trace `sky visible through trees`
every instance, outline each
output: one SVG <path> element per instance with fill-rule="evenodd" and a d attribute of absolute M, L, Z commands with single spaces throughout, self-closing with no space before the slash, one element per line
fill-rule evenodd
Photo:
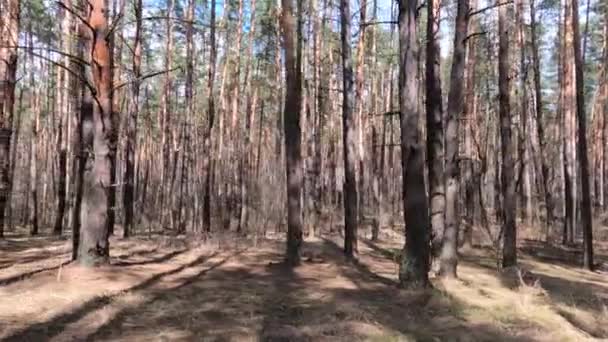
<path fill-rule="evenodd" d="M 290 340 L 490 340 L 577 341 L 608 338 L 608 115 L 608 3 L 597 0 L 0 0 L 0 340 L 155 340 Z"/>

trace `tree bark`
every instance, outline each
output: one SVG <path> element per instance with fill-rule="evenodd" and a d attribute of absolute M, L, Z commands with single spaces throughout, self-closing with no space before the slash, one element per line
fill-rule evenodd
<path fill-rule="evenodd" d="M 301 132 L 300 125 L 302 77 L 301 70 L 301 20 L 297 20 L 293 12 L 293 0 L 281 0 L 282 4 L 281 27 L 282 25 L 283 46 L 285 57 L 286 96 L 285 100 L 284 119 L 286 162 L 287 197 L 287 243 L 286 264 L 294 266 L 300 264 L 300 250 L 302 242 L 302 216 L 301 191 L 303 184 L 301 149 Z M 301 8 L 302 4 L 298 0 L 298 17 L 302 14 Z"/>
<path fill-rule="evenodd" d="M 350 0 L 341 0 L 340 4 L 341 14 L 342 67 L 343 75 L 343 103 L 342 107 L 343 147 L 343 155 L 345 178 L 343 186 L 344 200 L 344 217 L 345 221 L 344 248 L 344 252 L 347 257 L 354 257 L 358 252 L 357 239 L 358 216 L 357 179 L 356 171 L 357 155 L 357 144 L 356 119 L 354 111 L 354 89 L 352 59 L 352 49 L 350 43 L 351 31 L 350 33 L 351 25 Z"/>
<path fill-rule="evenodd" d="M 107 19 L 105 14 L 107 10 L 104 0 L 92 0 L 88 19 L 88 32 L 86 32 L 86 53 L 90 54 L 92 67 L 87 79 L 93 80 L 92 86 L 95 90 L 92 102 L 92 118 L 85 112 L 82 121 L 83 129 L 84 153 L 88 153 L 83 176 L 83 194 L 81 210 L 81 226 L 78 256 L 78 260 L 81 265 L 89 267 L 109 263 L 109 233 L 108 228 L 109 210 L 114 209 L 108 207 L 110 193 L 112 164 L 111 147 L 113 130 L 111 89 L 112 85 L 111 68 L 110 70 L 112 56 L 109 52 L 109 41 Z M 85 108 L 89 104 L 85 100 L 82 104 Z"/>
<path fill-rule="evenodd" d="M 586 131 L 587 121 L 585 110 L 584 81 L 583 60 L 581 50 L 581 42 L 579 28 L 578 9 L 579 11 L 578 0 L 572 0 L 572 18 L 573 46 L 574 51 L 575 69 L 576 105 L 576 111 L 578 122 L 578 143 L 579 165 L 581 174 L 582 190 L 582 194 L 581 211 L 583 239 L 583 266 L 589 270 L 593 270 L 594 266 L 593 255 L 593 236 L 591 201 L 589 179 L 589 167 Z"/>
<path fill-rule="evenodd" d="M 211 10 L 210 11 L 210 34 L 209 71 L 207 87 L 208 89 L 208 102 L 207 115 L 208 124 L 205 136 L 204 148 L 205 148 L 203 164 L 204 180 L 203 217 L 203 229 L 207 232 L 211 232 L 211 189 L 212 167 L 214 160 L 214 155 L 212 150 L 211 139 L 215 118 L 215 97 L 214 92 L 216 68 L 217 51 L 216 34 L 216 1 L 210 1 Z"/>
<path fill-rule="evenodd" d="M 532 59 L 534 75 L 533 75 L 535 98 L 535 107 L 537 134 L 539 141 L 539 153 L 541 165 L 541 173 L 543 189 L 542 190 L 544 197 L 546 212 L 546 224 L 549 228 L 554 221 L 553 216 L 554 206 L 549 178 L 549 158 L 546 154 L 547 150 L 546 146 L 547 142 L 547 138 L 545 134 L 545 125 L 543 113 L 543 96 L 542 92 L 540 62 L 536 18 L 536 11 L 535 0 L 530 0 L 531 36 Z"/>
<path fill-rule="evenodd" d="M 418 81 L 416 77 L 418 48 L 416 14 L 417 0 L 401 0 L 399 4 L 399 40 L 400 44 L 399 55 L 400 66 L 399 79 L 399 92 L 401 139 L 401 160 L 403 181 L 402 186 L 403 204 L 406 228 L 406 239 L 399 270 L 399 283 L 401 287 L 416 288 L 424 288 L 430 286 L 428 275 L 430 264 L 430 235 L 427 199 L 424 176 L 424 156 L 422 138 L 419 127 L 420 113 L 417 107 Z"/>
<path fill-rule="evenodd" d="M 142 0 L 135 0 L 133 6 L 136 21 L 135 28 L 133 48 L 132 69 L 134 78 L 131 84 L 131 103 L 129 107 L 129 112 L 126 125 L 125 167 L 123 196 L 124 216 L 124 226 L 123 235 L 126 239 L 131 235 L 131 231 L 133 227 L 134 221 L 135 196 L 134 192 L 136 179 L 135 174 L 135 152 L 137 149 L 137 117 L 139 110 L 139 100 L 141 69 L 141 59 L 142 13 L 143 9 L 142 4 Z"/>
<path fill-rule="evenodd" d="M 11 167 L 10 162 L 11 140 L 12 127 L 14 112 L 16 76 L 18 57 L 18 51 L 14 48 L 4 47 L 0 49 L 0 59 L 4 61 L 0 66 L 0 136 L 0 238 L 4 236 L 6 206 L 11 204 L 7 202 L 9 194 L 11 181 L 10 176 Z M 0 16 L 3 24 L 1 29 L 0 42 L 5 46 L 17 46 L 19 39 L 20 11 L 20 0 L 2 0 L 3 10 Z"/>
<path fill-rule="evenodd" d="M 426 53 L 426 116 L 427 160 L 430 204 L 431 240 L 433 257 L 438 257 L 445 227 L 445 190 L 444 147 L 442 93 L 440 71 L 440 56 L 439 33 L 440 11 L 441 5 L 439 0 L 429 0 L 427 4 L 427 30 Z"/>
<path fill-rule="evenodd" d="M 465 71 L 465 63 L 466 39 L 468 31 L 469 0 L 459 0 L 457 11 L 452 64 L 450 79 L 450 87 L 448 97 L 445 140 L 445 152 L 446 156 L 445 169 L 445 197 L 446 201 L 445 216 L 445 229 L 440 257 L 440 275 L 444 277 L 457 277 L 458 254 L 457 250 L 459 229 L 459 218 L 457 207 L 459 188 L 458 145 L 459 119 L 464 109 L 464 91 L 463 83 Z"/>
<path fill-rule="evenodd" d="M 501 191 L 503 196 L 502 215 L 503 248 L 502 253 L 502 266 L 505 267 L 515 266 L 517 264 L 516 235 L 516 224 L 515 220 L 516 212 L 515 196 L 514 167 L 513 157 L 514 149 L 512 145 L 512 131 L 511 133 L 512 122 L 510 109 L 509 48 L 509 36 L 512 27 L 510 23 L 512 19 L 507 16 L 508 6 L 500 6 L 499 11 L 498 23 L 499 37 L 499 59 L 498 63 L 499 79 L 499 106 L 502 164 Z"/>

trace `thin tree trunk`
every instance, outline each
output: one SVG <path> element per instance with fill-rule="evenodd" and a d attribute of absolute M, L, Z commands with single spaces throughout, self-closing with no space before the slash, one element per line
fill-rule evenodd
<path fill-rule="evenodd" d="M 203 230 L 207 232 L 211 232 L 211 189 L 212 167 L 215 159 L 212 149 L 211 139 L 215 118 L 215 96 L 214 91 L 216 68 L 217 49 L 216 36 L 216 2 L 212 0 L 210 3 L 211 8 L 210 13 L 210 36 L 209 69 L 208 82 L 207 86 L 208 90 L 208 103 L 207 114 L 208 125 L 205 133 L 204 148 L 203 170 L 205 179 L 204 180 L 203 217 Z"/>
<path fill-rule="evenodd" d="M 129 107 L 129 113 L 127 119 L 126 130 L 125 165 L 123 196 L 124 216 L 124 222 L 123 235 L 126 239 L 131 233 L 135 219 L 134 217 L 135 197 L 134 191 L 136 179 L 135 176 L 135 152 L 137 148 L 137 117 L 139 110 L 139 100 L 141 69 L 141 57 L 142 13 L 143 9 L 142 4 L 142 0 L 135 0 L 133 6 L 136 22 L 133 49 L 132 69 L 134 78 L 131 85 L 131 103 Z"/>

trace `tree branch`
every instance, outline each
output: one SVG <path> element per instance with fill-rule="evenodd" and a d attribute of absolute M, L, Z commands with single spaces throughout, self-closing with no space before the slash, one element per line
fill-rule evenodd
<path fill-rule="evenodd" d="M 469 34 L 464 40 L 464 42 L 466 42 L 470 39 L 475 38 L 475 37 L 487 34 L 487 31 L 483 31 L 481 32 L 477 32 Z"/>
<path fill-rule="evenodd" d="M 484 8 L 478 9 L 480 10 L 470 11 L 468 14 L 468 18 L 470 18 L 474 16 L 482 13 L 495 8 L 506 5 L 513 4 L 513 2 L 514 1 L 510 0 L 505 2 L 495 4 Z"/>
<path fill-rule="evenodd" d="M 71 8 L 67 6 L 60 1 L 56 1 L 56 2 L 60 7 L 69 12 L 76 17 L 84 24 L 90 29 L 93 31 L 95 31 L 95 30 L 88 22 L 88 21 Z"/>
<path fill-rule="evenodd" d="M 153 77 L 163 74 L 175 71 L 176 70 L 181 70 L 181 67 L 177 67 L 171 69 L 158 71 L 147 74 L 126 82 L 124 82 L 118 85 L 112 89 L 112 92 L 116 91 L 123 87 L 136 81 L 140 82 Z"/>
<path fill-rule="evenodd" d="M 369 26 L 376 25 L 389 24 L 394 25 L 399 23 L 396 21 L 370 21 L 372 22 L 368 22 L 362 23 L 359 25 L 361 29 L 362 28 Z"/>

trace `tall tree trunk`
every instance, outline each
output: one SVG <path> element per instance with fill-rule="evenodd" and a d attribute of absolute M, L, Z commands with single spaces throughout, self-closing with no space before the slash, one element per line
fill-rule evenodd
<path fill-rule="evenodd" d="M 358 134 L 358 157 L 358 171 L 357 175 L 358 179 L 358 208 L 359 221 L 364 219 L 365 200 L 366 192 L 365 190 L 366 182 L 365 176 L 366 140 L 368 115 L 364 115 L 365 103 L 364 99 L 365 95 L 364 91 L 365 83 L 365 59 L 367 55 L 366 50 L 366 32 L 367 27 L 360 24 L 366 22 L 367 10 L 367 1 L 360 1 L 359 16 L 359 37 L 357 47 L 357 53 L 355 85 L 355 99 L 357 99 L 355 110 L 357 116 L 356 127 Z"/>
<path fill-rule="evenodd" d="M 546 224 L 549 228 L 554 221 L 553 216 L 554 205 L 549 180 L 549 157 L 546 155 L 547 151 L 547 138 L 545 134 L 545 123 L 543 117 L 543 98 L 541 80 L 541 70 L 539 52 L 539 46 L 537 34 L 536 11 L 535 0 L 530 0 L 531 36 L 532 59 L 534 76 L 535 108 L 537 133 L 539 141 L 539 153 L 541 165 L 541 173 L 543 189 L 542 190 L 544 197 L 546 212 Z"/>
<path fill-rule="evenodd" d="M 444 147 L 442 95 L 440 71 L 440 47 L 439 43 L 440 17 L 441 4 L 439 0 L 429 0 L 427 7 L 427 30 L 426 53 L 426 123 L 427 145 L 427 158 L 430 204 L 431 240 L 433 257 L 438 257 L 445 227 L 445 190 Z"/>
<path fill-rule="evenodd" d="M 563 72 L 562 76 L 563 88 L 563 96 L 564 138 L 565 168 L 565 206 L 566 210 L 564 243 L 570 244 L 574 242 L 574 233 L 577 221 L 577 199 L 578 195 L 577 178 L 577 155 L 576 146 L 577 142 L 576 133 L 576 118 L 575 107 L 576 103 L 575 92 L 575 73 L 573 67 L 575 62 L 574 53 L 574 49 L 572 0 L 564 0 L 564 20 L 563 33 L 564 37 L 563 46 Z"/>
<path fill-rule="evenodd" d="M 6 204 L 10 205 L 7 201 L 11 183 L 10 176 L 10 172 L 11 130 L 13 121 L 15 97 L 16 76 L 18 56 L 18 52 L 16 48 L 4 47 L 0 49 L 0 58 L 3 62 L 0 66 L 0 79 L 2 86 L 0 97 L 0 206 L 0 238 L 4 236 Z M 17 46 L 19 39 L 20 9 L 20 0 L 2 0 L 2 6 L 4 10 L 0 13 L 0 17 L 3 24 L 1 29 L 0 42 L 4 46 Z"/>
<path fill-rule="evenodd" d="M 357 181 L 356 171 L 357 155 L 356 119 L 354 111 L 354 89 L 352 59 L 352 49 L 350 43 L 351 32 L 350 31 L 351 25 L 350 0 L 341 0 L 340 4 L 341 12 L 342 67 L 343 75 L 343 103 L 342 107 L 343 147 L 344 168 L 345 178 L 343 186 L 344 200 L 345 237 L 344 244 L 344 253 L 349 257 L 354 257 L 358 251 L 357 242 L 358 214 Z"/>
<path fill-rule="evenodd" d="M 252 75 L 251 69 L 254 60 L 253 51 L 253 46 L 255 42 L 256 12 L 256 0 L 251 0 L 250 6 L 251 10 L 249 27 L 250 25 L 248 48 L 245 75 L 245 93 L 247 97 L 246 114 L 243 133 L 244 137 L 243 145 L 241 149 L 240 168 L 241 198 L 241 202 L 238 231 L 241 232 L 247 227 L 249 203 L 248 191 L 251 180 L 250 146 L 251 136 L 250 130 L 252 125 L 252 120 L 256 110 L 257 100 L 257 91 L 252 89 L 251 83 Z"/>
<path fill-rule="evenodd" d="M 69 184 L 68 177 L 69 159 L 68 152 L 71 135 L 70 100 L 70 86 L 71 76 L 69 72 L 59 67 L 57 70 L 59 78 L 57 96 L 57 110 L 59 114 L 58 137 L 57 145 L 59 174 L 57 198 L 57 209 L 53 232 L 56 235 L 61 235 L 63 230 L 63 225 L 66 209 L 67 197 L 69 193 Z M 69 36 L 71 33 L 71 14 L 64 10 L 61 22 L 62 38 L 61 37 L 62 51 L 69 55 L 72 51 Z M 63 56 L 63 63 L 66 67 L 70 65 L 70 60 L 68 56 Z M 71 0 L 64 0 L 63 5 L 69 9 L 71 6 Z"/>
<path fill-rule="evenodd" d="M 32 126 L 29 156 L 29 194 L 32 205 L 29 211 L 28 223 L 30 227 L 30 234 L 34 236 L 39 234 L 39 215 L 38 182 L 38 178 L 37 174 L 38 168 L 37 162 L 39 158 L 38 153 L 38 148 L 41 102 L 41 97 L 42 87 L 35 82 L 33 73 L 30 73 L 30 87 L 32 94 L 30 104 L 30 110 L 33 115 L 32 122 Z M 29 67 L 35 69 L 33 50 L 33 36 L 31 20 L 28 29 Z"/>
<path fill-rule="evenodd" d="M 515 193 L 514 170 L 512 136 L 511 128 L 512 122 L 510 109 L 509 50 L 509 36 L 512 26 L 510 22 L 513 18 L 509 18 L 507 12 L 509 7 L 505 6 L 500 6 L 499 11 L 498 25 L 499 35 L 499 59 L 498 63 L 499 79 L 499 104 L 500 128 L 502 163 L 501 189 L 503 197 L 502 214 L 503 234 L 502 267 L 509 267 L 517 264 L 516 235 L 516 223 L 515 218 L 516 214 Z"/>
<path fill-rule="evenodd" d="M 420 114 L 417 101 L 418 87 L 418 81 L 416 77 L 418 48 L 416 14 L 417 0 L 401 0 L 399 4 L 399 40 L 400 44 L 399 55 L 400 66 L 399 81 L 399 94 L 400 112 L 402 183 L 403 204 L 406 228 L 406 239 L 399 271 L 399 283 L 401 287 L 418 288 L 424 288 L 430 285 L 428 275 L 430 264 L 430 235 L 427 199 L 424 176 L 424 162 L 423 141 L 419 127 Z"/>
<path fill-rule="evenodd" d="M 88 155 L 84 169 L 83 182 L 83 194 L 81 210 L 81 226 L 78 256 L 79 263 L 84 266 L 93 266 L 109 263 L 109 252 L 108 211 L 113 209 L 108 207 L 110 193 L 112 164 L 111 147 L 113 128 L 111 91 L 112 81 L 110 65 L 112 56 L 109 50 L 109 40 L 106 14 L 105 0 L 92 0 L 88 20 L 89 29 L 85 34 L 87 52 L 91 57 L 90 65 L 94 65 L 86 79 L 92 80 L 95 93 L 92 102 L 92 117 L 82 117 L 84 149 Z M 86 99 L 82 104 L 84 109 L 88 104 Z"/>
<path fill-rule="evenodd" d="M 135 0 L 133 6 L 136 22 L 133 49 L 132 69 L 134 78 L 131 85 L 131 103 L 129 107 L 129 111 L 126 126 L 125 166 L 123 195 L 124 217 L 124 224 L 123 235 L 126 239 L 131 233 L 134 222 L 134 218 L 135 196 L 134 191 L 136 179 L 135 176 L 135 152 L 137 148 L 137 117 L 139 110 L 139 100 L 141 69 L 141 53 L 142 19 L 142 0 Z"/>
<path fill-rule="evenodd" d="M 164 225 L 165 219 L 171 211 L 172 189 L 173 178 L 170 174 L 171 166 L 171 147 L 174 143 L 174 139 L 172 126 L 172 112 L 171 93 L 173 89 L 173 81 L 171 72 L 167 72 L 164 77 L 163 94 L 161 98 L 161 141 L 162 147 L 161 151 L 163 162 L 162 160 L 160 193 L 161 217 L 161 225 Z M 175 6 L 175 0 L 166 0 L 166 17 L 166 37 L 164 66 L 165 70 L 171 70 L 173 63 L 172 57 L 173 51 L 173 14 Z M 164 194 L 169 190 L 167 195 Z"/>
<path fill-rule="evenodd" d="M 285 99 L 284 120 L 286 161 L 287 197 L 287 247 L 286 262 L 290 265 L 298 265 L 300 261 L 300 250 L 302 242 L 302 217 L 301 190 L 303 186 L 301 151 L 301 138 L 300 119 L 302 94 L 301 53 L 302 44 L 301 40 L 302 36 L 301 18 L 296 19 L 293 13 L 293 0 L 281 0 L 283 12 L 281 18 L 285 67 L 286 86 L 287 90 Z M 302 15 L 301 6 L 301 1 L 298 1 L 298 17 Z"/>
<path fill-rule="evenodd" d="M 578 123 L 578 143 L 579 165 L 581 174 L 582 190 L 582 201 L 581 205 L 582 219 L 583 245 L 583 264 L 586 269 L 593 270 L 594 266 L 593 257 L 592 217 L 589 178 L 589 168 L 586 132 L 586 121 L 584 89 L 584 81 L 583 60 L 581 50 L 581 42 L 579 28 L 578 9 L 579 11 L 578 0 L 572 0 L 572 21 L 573 43 L 575 66 L 576 108 Z"/>
<path fill-rule="evenodd" d="M 207 87 L 208 89 L 208 103 L 207 114 L 208 125 L 205 133 L 203 169 L 205 179 L 204 180 L 203 217 L 203 229 L 207 232 L 211 232 L 211 190 L 212 168 L 215 158 L 212 150 L 211 139 L 215 118 L 215 96 L 214 91 L 216 68 L 217 49 L 216 38 L 216 1 L 210 1 L 211 10 L 210 11 L 210 34 L 209 71 Z"/>
<path fill-rule="evenodd" d="M 457 273 L 458 253 L 457 254 L 459 226 L 459 219 L 457 209 L 459 186 L 458 148 L 459 144 L 458 134 L 459 130 L 459 118 L 464 109 L 464 90 L 463 83 L 465 71 L 465 63 L 466 39 L 468 32 L 469 0 L 458 0 L 452 64 L 450 78 L 450 87 L 448 97 L 445 140 L 445 150 L 446 154 L 445 165 L 445 198 L 446 202 L 445 213 L 445 229 L 440 259 L 440 274 L 445 277 L 456 277 Z"/>

